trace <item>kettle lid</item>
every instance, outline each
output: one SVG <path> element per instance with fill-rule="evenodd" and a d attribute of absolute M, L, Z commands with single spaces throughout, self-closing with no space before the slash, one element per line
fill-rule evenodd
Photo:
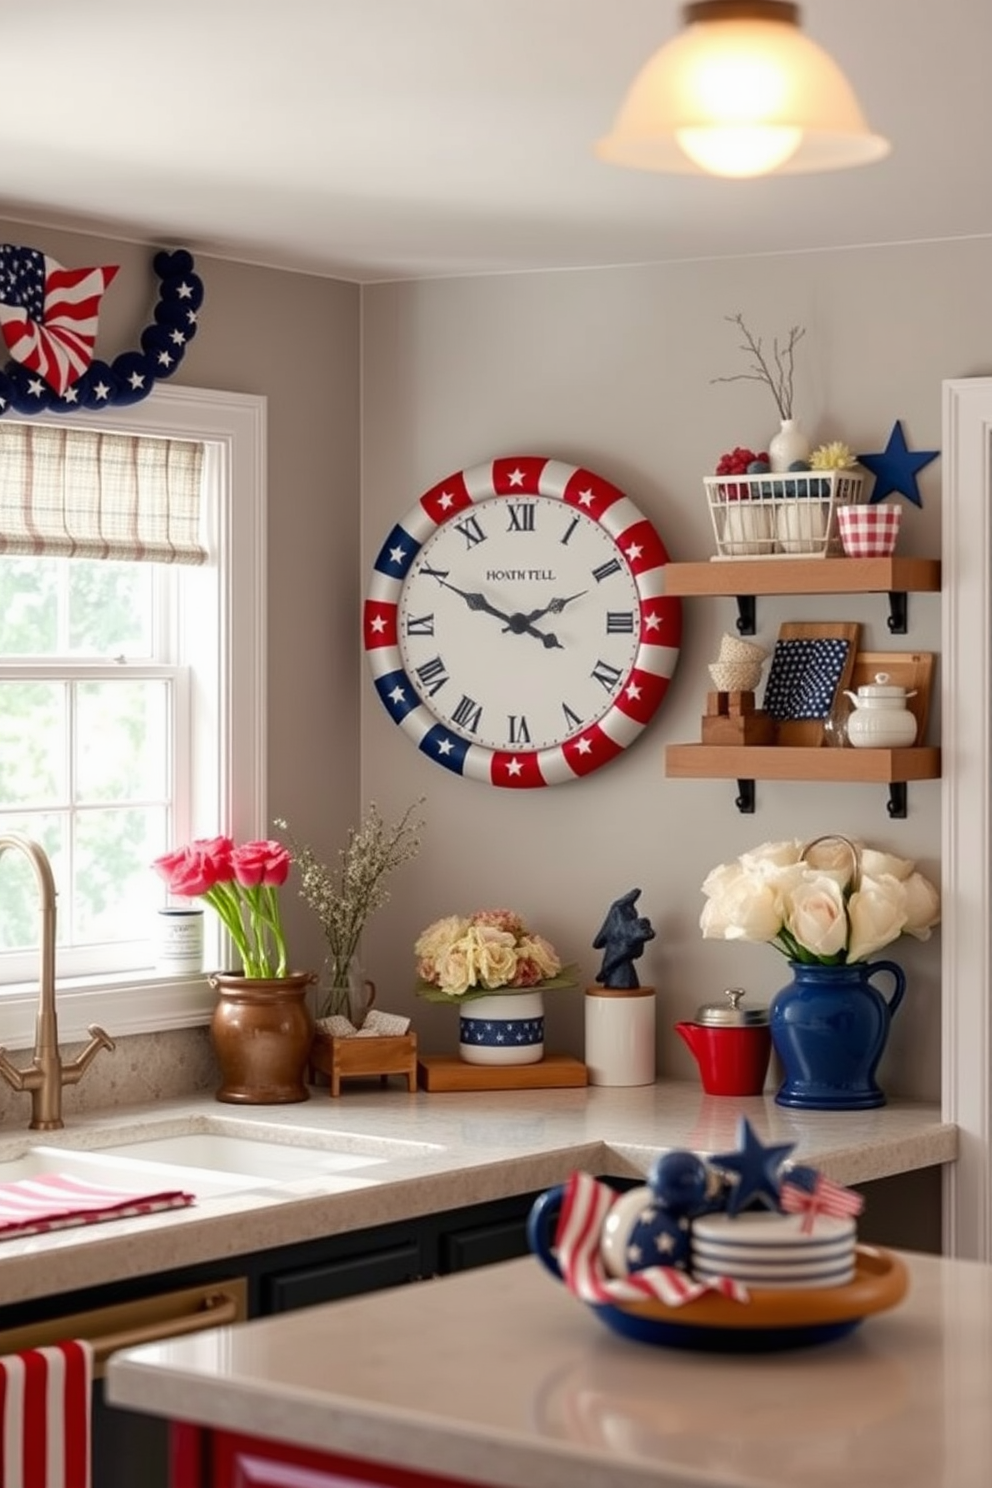
<path fill-rule="evenodd" d="M 729 988 L 723 993 L 728 1002 L 704 1005 L 697 1010 L 696 1022 L 705 1026 L 731 1027 L 754 1026 L 767 1024 L 769 1020 L 768 1008 L 744 1008 L 739 1005 L 746 994 L 744 988 Z"/>
<path fill-rule="evenodd" d="M 902 686 L 890 683 L 890 674 L 883 672 L 879 672 L 874 675 L 874 680 L 872 684 L 864 684 L 858 687 L 857 692 L 859 697 L 870 698 L 900 698 L 904 699 L 916 695 Z"/>

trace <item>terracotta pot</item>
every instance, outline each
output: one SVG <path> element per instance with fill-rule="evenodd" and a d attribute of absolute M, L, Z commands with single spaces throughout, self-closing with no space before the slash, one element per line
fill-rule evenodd
<path fill-rule="evenodd" d="M 306 1001 L 308 988 L 317 980 L 313 972 L 295 972 L 283 978 L 255 979 L 232 973 L 216 973 L 208 979 L 219 998 L 210 1023 L 213 1046 L 219 1062 L 222 1082 L 216 1094 L 218 1101 L 249 1104 L 297 1103 L 310 1098 L 305 1080 L 314 1028 L 313 1019 Z"/>

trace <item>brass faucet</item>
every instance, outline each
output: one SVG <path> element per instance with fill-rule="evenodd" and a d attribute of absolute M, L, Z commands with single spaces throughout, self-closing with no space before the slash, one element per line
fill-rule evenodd
<path fill-rule="evenodd" d="M 33 1060 L 27 1068 L 19 1069 L 8 1059 L 5 1048 L 0 1047 L 0 1073 L 16 1091 L 29 1090 L 32 1100 L 31 1130 L 51 1131 L 62 1128 L 62 1087 L 77 1083 L 101 1047 L 113 1051 L 115 1043 L 101 1027 L 90 1024 L 91 1043 L 72 1061 L 64 1064 L 59 1050 L 55 990 L 56 890 L 51 866 L 42 846 L 17 832 L 0 835 L 0 856 L 7 849 L 17 849 L 25 854 L 34 868 L 41 900 L 41 935 L 39 999 Z"/>

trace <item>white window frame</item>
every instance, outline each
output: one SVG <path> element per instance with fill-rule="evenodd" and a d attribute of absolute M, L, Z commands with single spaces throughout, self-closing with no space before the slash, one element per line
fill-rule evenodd
<path fill-rule="evenodd" d="M 194 790 L 192 836 L 209 836 L 225 831 L 239 841 L 269 836 L 266 783 L 266 400 L 263 396 L 160 385 L 142 403 L 92 414 L 34 415 L 35 423 L 75 424 L 130 433 L 202 440 L 220 463 L 217 509 L 210 521 L 217 540 L 216 618 L 221 662 L 215 676 L 207 667 L 205 705 L 216 712 L 217 730 L 207 740 L 202 733 L 192 738 Z M 57 980 L 59 1034 L 62 1045 L 85 1038 L 90 1023 L 100 1023 L 112 1037 L 205 1025 L 216 1001 L 205 976 L 166 979 L 149 973 L 112 974 Z M 0 1044 L 12 1050 L 32 1046 L 39 993 L 33 985 L 0 996 Z M 150 869 L 150 913 L 157 894 Z"/>

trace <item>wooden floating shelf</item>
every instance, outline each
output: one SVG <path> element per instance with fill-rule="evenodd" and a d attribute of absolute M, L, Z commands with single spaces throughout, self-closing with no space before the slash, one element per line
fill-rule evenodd
<path fill-rule="evenodd" d="M 938 592 L 941 586 L 941 566 L 939 560 L 896 556 L 875 559 L 819 558 L 716 559 L 704 562 L 669 563 L 664 568 L 665 593 L 677 596 L 709 595 L 713 596 L 896 592 Z"/>
<path fill-rule="evenodd" d="M 716 746 L 697 744 L 668 745 L 665 751 L 666 776 L 687 779 L 748 779 L 890 784 L 939 778 L 941 770 L 940 749 L 935 747 L 917 746 L 898 749 L 765 746 Z"/>

